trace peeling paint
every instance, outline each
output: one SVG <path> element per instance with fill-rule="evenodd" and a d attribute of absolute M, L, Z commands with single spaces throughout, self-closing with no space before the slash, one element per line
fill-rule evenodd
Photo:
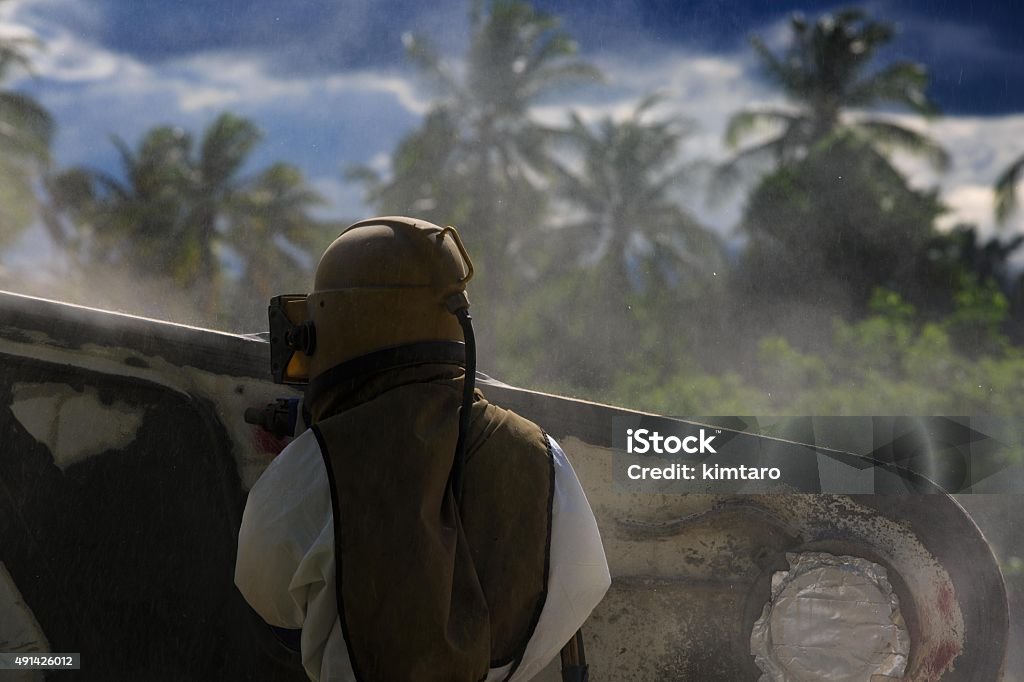
<path fill-rule="evenodd" d="M 255 379 L 223 375 L 189 366 L 178 366 L 158 356 L 142 355 L 136 350 L 87 343 L 73 349 L 60 346 L 44 332 L 32 330 L 25 332 L 31 342 L 23 343 L 0 338 L 0 352 L 61 365 L 71 365 L 104 374 L 127 377 L 157 384 L 189 400 L 201 397 L 212 402 L 215 413 L 214 418 L 224 425 L 232 442 L 236 466 L 243 491 L 249 491 L 276 453 L 267 451 L 262 443 L 257 442 L 255 430 L 243 420 L 244 409 L 293 394 L 295 390 Z M 37 440 L 44 441 L 26 426 Z M 130 356 L 137 359 L 132 362 L 125 362 Z"/>
<path fill-rule="evenodd" d="M 54 383 L 19 383 L 14 385 L 11 409 L 16 419 L 35 439 L 49 449 L 57 466 L 63 471 L 69 466 L 106 451 L 123 449 L 134 441 L 145 412 L 143 408 L 120 401 L 105 405 L 94 387 L 86 387 L 82 392 L 66 384 Z"/>

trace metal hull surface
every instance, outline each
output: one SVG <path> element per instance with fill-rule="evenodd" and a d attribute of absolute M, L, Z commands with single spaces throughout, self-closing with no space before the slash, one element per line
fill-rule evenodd
<path fill-rule="evenodd" d="M 144 680 L 306 680 L 295 659 L 278 646 L 232 585 L 238 527 L 247 491 L 284 443 L 242 420 L 245 409 L 298 393 L 270 382 L 266 341 L 0 292 L 0 645 L 30 650 L 82 653 L 82 669 L 67 673 L 47 673 L 47 679 Z M 540 423 L 567 450 L 597 516 L 613 576 L 612 588 L 585 628 L 592 680 L 757 680 L 760 674 L 750 653 L 750 631 L 768 597 L 771 575 L 785 565 L 785 552 L 822 551 L 862 557 L 885 566 L 904 607 L 912 643 L 906 680 L 998 680 L 1008 644 L 1006 588 L 986 539 L 957 502 L 947 495 L 661 495 L 618 492 L 611 478 L 612 418 L 631 411 L 479 381 L 489 399 Z M 553 664 L 541 679 L 560 679 Z"/>

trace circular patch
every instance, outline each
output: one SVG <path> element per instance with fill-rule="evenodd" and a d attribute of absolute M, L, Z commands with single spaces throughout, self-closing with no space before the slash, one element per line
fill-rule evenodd
<path fill-rule="evenodd" d="M 791 569 L 778 572 L 772 578 L 771 597 L 753 628 L 751 636 L 751 652 L 763 674 L 761 680 L 765 682 L 839 681 L 862 682 L 878 676 L 901 679 L 906 669 L 910 647 L 909 635 L 899 608 L 898 598 L 887 578 L 885 567 L 860 558 L 816 552 L 786 555 Z"/>

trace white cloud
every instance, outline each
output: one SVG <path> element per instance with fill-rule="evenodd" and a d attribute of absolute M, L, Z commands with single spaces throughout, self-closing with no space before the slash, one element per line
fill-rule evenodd
<path fill-rule="evenodd" d="M 102 20 L 99 9 L 95 4 L 78 2 L 74 0 L 7 0 L 0 4 L 0 36 L 11 37 L 28 37 L 41 41 L 42 46 L 33 53 L 33 61 L 53 51 L 53 39 L 61 33 L 56 27 L 45 21 L 39 21 L 38 16 L 46 16 L 48 12 L 58 11 L 73 22 L 81 32 L 93 32 L 101 26 Z"/>
<path fill-rule="evenodd" d="M 179 60 L 172 60 L 157 66 L 146 66 L 128 57 L 106 53 L 101 48 L 89 48 L 78 52 L 91 53 L 92 69 L 86 70 L 80 67 L 76 72 L 64 71 L 59 74 L 69 81 L 72 75 L 95 76 L 94 86 L 111 90 L 139 92 L 169 92 L 174 94 L 182 111 L 187 112 L 218 110 L 231 106 L 245 108 L 272 103 L 283 103 L 290 107 L 301 106 L 305 100 L 312 107 L 326 92 L 339 97 L 369 93 L 381 93 L 391 95 L 397 105 L 418 116 L 426 111 L 427 101 L 418 95 L 410 81 L 397 75 L 366 72 L 298 78 L 293 76 L 272 74 L 265 59 L 257 56 L 235 53 L 207 53 Z M 45 62 L 40 69 L 41 76 L 51 77 Z M 78 63 L 89 64 L 90 60 L 85 58 Z"/>
<path fill-rule="evenodd" d="M 36 60 L 37 72 L 39 76 L 50 80 L 81 84 L 100 83 L 113 81 L 139 83 L 148 79 L 151 71 L 143 65 L 135 61 L 78 41 L 66 34 L 49 41 L 47 50 Z"/>
<path fill-rule="evenodd" d="M 311 185 L 324 198 L 325 203 L 312 211 L 315 217 L 323 219 L 333 219 L 342 218 L 355 220 L 360 219 L 367 210 L 362 198 L 362 188 L 352 183 L 342 182 L 340 170 L 338 176 L 319 176 L 311 179 Z"/>
<path fill-rule="evenodd" d="M 26 24 L 33 16 L 30 10 L 45 5 L 58 5 L 65 10 L 69 5 L 58 0 L 16 0 L 0 10 L 0 34 L 34 36 L 45 40 L 45 49 L 35 50 L 32 57 L 34 74 L 52 87 L 59 84 L 88 86 L 93 93 L 142 96 L 155 93 L 173 94 L 181 111 L 188 113 L 222 109 L 229 106 L 243 107 L 277 101 L 293 104 L 327 93 L 342 96 L 349 93 L 377 93 L 390 95 L 398 106 L 416 115 L 424 114 L 429 101 L 418 92 L 411 79 L 396 73 L 361 71 L 299 77 L 292 74 L 274 74 L 273 57 L 241 51 L 204 52 L 151 65 L 125 54 L 108 49 L 84 37 L 88 33 L 69 30 L 53 24 L 32 25 Z M 29 83 L 26 73 L 14 85 Z"/>
<path fill-rule="evenodd" d="M 642 97 L 658 90 L 666 97 L 652 115 L 685 117 L 697 125 L 683 146 L 686 159 L 702 158 L 718 162 L 733 153 L 722 143 L 729 116 L 744 108 L 788 106 L 784 98 L 759 78 L 755 63 L 751 59 L 689 54 L 666 48 L 658 55 L 649 55 L 642 61 L 622 56 L 598 58 L 599 65 L 609 78 L 603 99 L 549 103 L 534 109 L 535 116 L 548 126 L 565 123 L 570 107 L 589 123 L 608 117 L 618 121 L 627 118 Z M 941 229 L 963 222 L 975 223 L 983 236 L 995 233 L 992 186 L 999 173 L 1024 151 L 1024 113 L 998 117 L 951 116 L 929 121 L 907 114 L 889 114 L 884 117 L 932 137 L 947 149 L 953 162 L 947 173 L 938 173 L 923 160 L 897 152 L 893 161 L 913 185 L 921 189 L 938 188 L 949 210 L 938 222 Z M 689 192 L 688 208 L 696 213 L 698 218 L 724 235 L 729 233 L 741 214 L 743 191 L 737 192 L 730 204 L 710 209 L 700 192 Z M 1019 212 L 1004 232 L 1024 231 L 1024 217 Z"/>
<path fill-rule="evenodd" d="M 379 173 L 386 174 L 390 172 L 391 166 L 391 160 L 389 154 L 385 152 L 380 152 L 372 157 L 368 163 L 368 166 Z"/>
<path fill-rule="evenodd" d="M 939 219 L 939 227 L 948 228 L 963 221 L 978 225 L 981 235 L 989 236 L 998 231 L 993 218 L 993 186 L 1000 173 L 1016 158 L 1024 153 L 1024 113 L 997 117 L 945 117 L 926 123 L 917 118 L 905 115 L 892 117 L 900 123 L 928 135 L 945 147 L 950 154 L 952 162 L 950 169 L 944 173 L 937 172 L 921 160 L 901 154 L 895 157 L 896 164 L 907 176 L 913 185 L 922 188 L 939 187 L 943 199 L 950 211 Z M 1018 214 L 1003 232 L 1024 231 L 1024 219 Z"/>
<path fill-rule="evenodd" d="M 991 225 L 993 212 L 993 194 L 991 185 L 963 184 L 954 187 L 945 194 L 945 199 L 951 208 L 950 213 L 939 218 L 938 224 L 941 229 L 950 229 L 959 223 L 966 222 L 984 226 Z"/>
<path fill-rule="evenodd" d="M 391 95 L 407 110 L 418 115 L 424 115 L 430 107 L 430 100 L 420 92 L 409 78 L 394 74 L 375 72 L 357 72 L 346 74 L 338 74 L 326 78 L 323 83 L 327 91 L 336 93 L 354 90 L 385 93 Z"/>
<path fill-rule="evenodd" d="M 183 92 L 179 93 L 179 100 L 182 110 L 186 112 L 191 112 L 205 110 L 221 110 L 239 102 L 239 94 L 231 89 L 219 88 L 210 86 L 186 87 Z"/>
<path fill-rule="evenodd" d="M 0 40 L 36 40 L 38 37 L 32 30 L 25 26 L 19 24 L 11 23 L 0 15 Z"/>

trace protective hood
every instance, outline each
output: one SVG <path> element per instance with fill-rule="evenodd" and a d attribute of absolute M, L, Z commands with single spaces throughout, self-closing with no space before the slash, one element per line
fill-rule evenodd
<path fill-rule="evenodd" d="M 539 427 L 513 413 L 489 404 L 478 391 L 470 413 L 461 504 L 456 504 L 450 479 L 459 427 L 459 415 L 464 369 L 451 364 L 425 364 L 389 370 L 335 392 L 322 391 L 311 405 L 315 431 L 329 474 L 334 514 L 338 609 L 354 672 L 359 680 L 480 681 L 491 668 L 519 662 L 544 606 L 549 566 L 554 470 L 548 440 Z"/>

